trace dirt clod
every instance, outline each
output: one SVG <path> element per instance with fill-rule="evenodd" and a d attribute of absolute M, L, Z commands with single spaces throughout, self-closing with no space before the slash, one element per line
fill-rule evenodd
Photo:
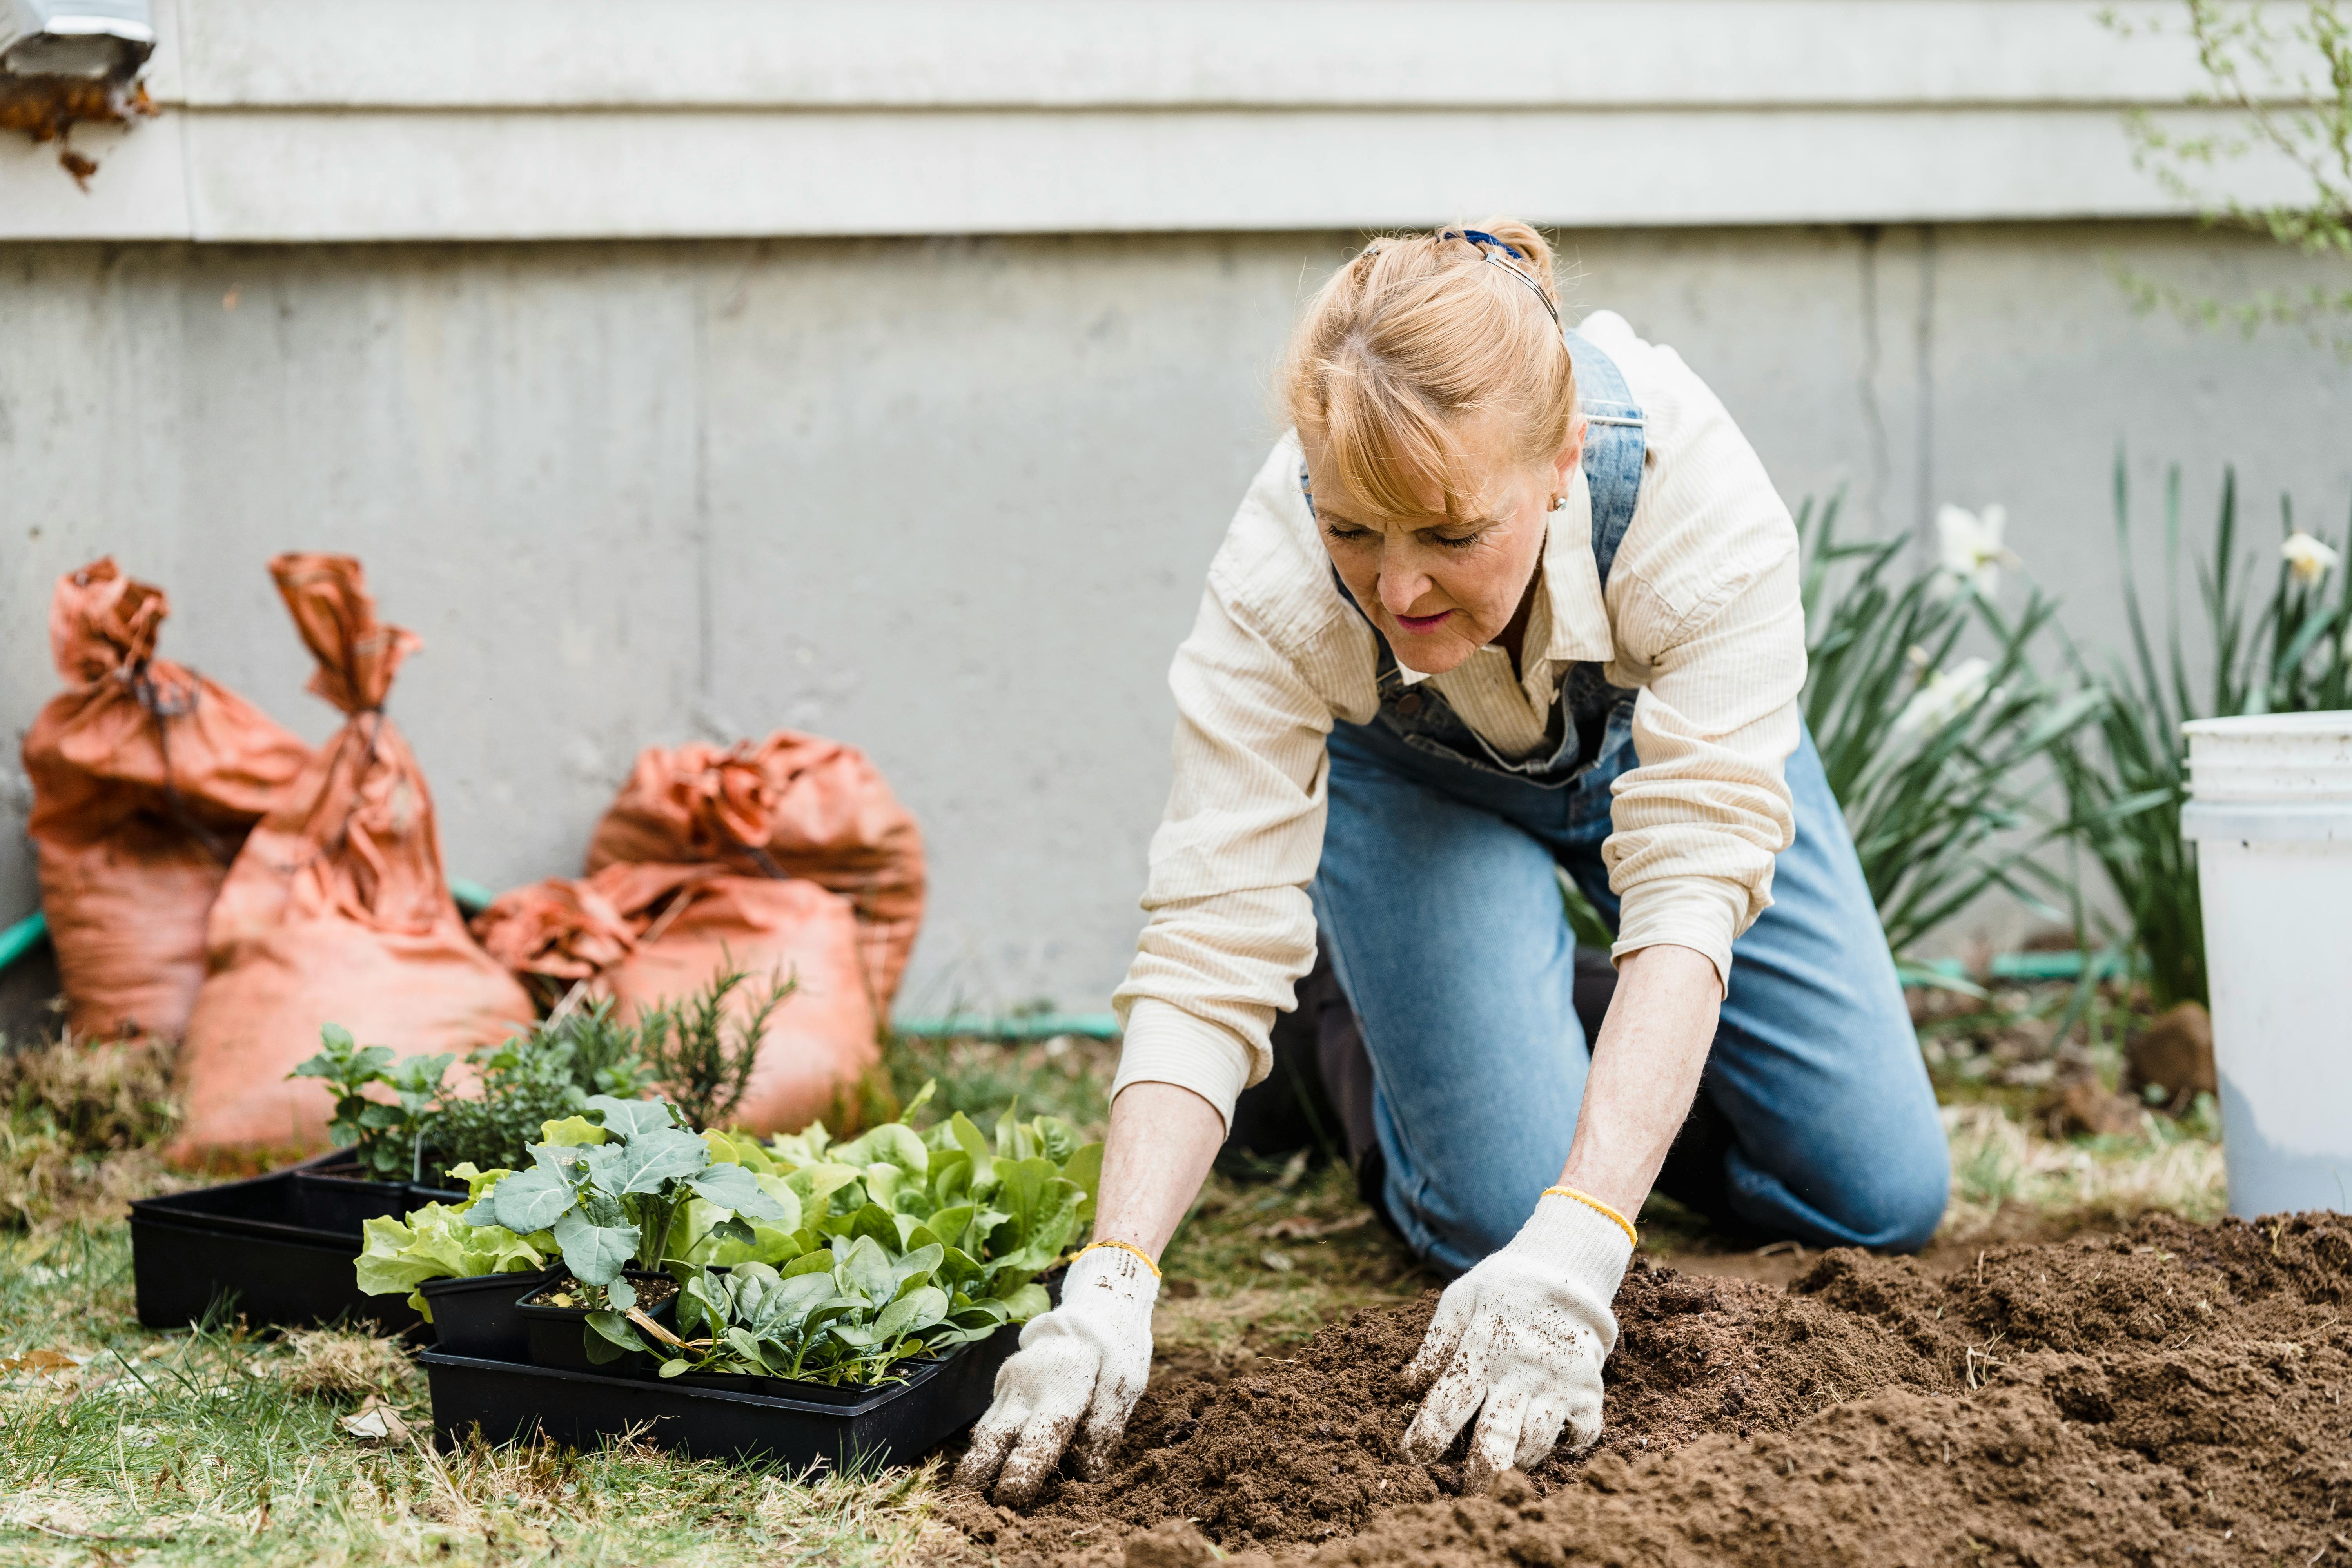
<path fill-rule="evenodd" d="M 2126 1088 L 2136 1089 L 2152 1086 L 2175 1101 L 2185 1101 L 2198 1092 L 2218 1092 L 2210 1017 L 2201 1005 L 2192 1001 L 2180 1003 L 2157 1017 L 2128 1042 Z"/>
<path fill-rule="evenodd" d="M 1434 1304 L 1359 1314 L 1285 1359 L 1259 1358 L 1237 1373 L 1164 1367 L 1139 1407 L 1113 1470 L 1103 1481 L 1054 1480 L 1025 1516 L 951 1493 L 942 1508 L 983 1560 L 1059 1568 L 1198 1563 L 1193 1540 L 1238 1563 L 1434 1564 L 1439 1568 L 1572 1563 L 2155 1563 L 2327 1560 L 2352 1509 L 2352 1221 L 2313 1215 L 2205 1227 L 2153 1218 L 2123 1236 L 1987 1249 L 1982 1261 L 1939 1280 L 1911 1261 L 1832 1251 L 1785 1289 L 1637 1264 L 1619 1297 L 1621 1343 L 1609 1366 L 1608 1427 L 1592 1453 L 1499 1476 L 1483 1495 L 1462 1496 L 1458 1452 L 1429 1467 L 1405 1462 L 1395 1447 L 1414 1405 L 1395 1383 Z"/>

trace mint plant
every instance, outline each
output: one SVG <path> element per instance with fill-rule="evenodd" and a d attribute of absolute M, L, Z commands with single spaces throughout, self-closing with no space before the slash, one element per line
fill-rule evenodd
<path fill-rule="evenodd" d="M 432 1112 L 443 1093 L 442 1078 L 456 1058 L 451 1053 L 408 1057 L 395 1063 L 391 1048 L 358 1046 L 348 1030 L 331 1022 L 321 1028 L 321 1051 L 296 1067 L 287 1077 L 320 1079 L 337 1101 L 329 1130 L 334 1147 L 356 1149 L 362 1173 L 382 1179 L 422 1180 L 423 1160 Z M 390 1102 L 370 1098 L 363 1091 L 371 1085 L 383 1085 L 392 1092 Z"/>

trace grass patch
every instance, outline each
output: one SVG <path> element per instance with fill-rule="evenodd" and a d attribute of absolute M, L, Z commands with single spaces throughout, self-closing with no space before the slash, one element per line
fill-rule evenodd
<path fill-rule="evenodd" d="M 692 1462 L 633 1444 L 577 1455 L 545 1447 L 497 1449 L 477 1443 L 437 1456 L 420 1442 L 361 1438 L 341 1424 L 366 1406 L 387 1407 L 419 1437 L 430 1420 L 423 1374 L 396 1343 L 330 1330 L 262 1339 L 233 1322 L 163 1334 L 141 1330 L 132 1319 L 128 1227 L 114 1224 L 57 1230 L 32 1261 L 19 1240 L 0 1287 L 0 1563 L 62 1565 L 93 1562 L 382 1564 L 564 1562 L 626 1568 L 659 1563 L 898 1565 L 925 1560 L 926 1500 L 937 1467 L 806 1477 L 718 1461 Z"/>
<path fill-rule="evenodd" d="M 0 1229 L 0 1564 L 236 1563 L 357 1564 L 459 1563 L 895 1565 L 933 1560 L 947 1543 L 927 1514 L 939 1465 L 840 1475 L 683 1459 L 625 1442 L 587 1454 L 469 1445 L 438 1456 L 421 1444 L 430 1415 L 424 1375 L 399 1343 L 333 1330 L 259 1336 L 231 1321 L 162 1334 L 137 1326 L 122 1199 L 169 1183 L 152 1152 L 172 1125 L 152 1052 L 73 1047 L 0 1060 L 9 1112 L 0 1159 L 7 1229 Z M 1939 1241 L 2116 1222 L 2153 1207 L 2209 1220 L 2221 1209 L 2221 1155 L 2209 1106 L 2178 1121 L 2152 1114 L 2130 1138 L 2049 1138 L 2032 1110 L 2060 1073 L 2090 1069 L 2112 1083 L 2126 1020 L 2116 1012 L 2061 1038 L 2046 993 L 1930 1019 L 1926 1037 L 1955 1160 L 1955 1202 Z M 1346 1170 L 1300 1158 L 1255 1183 L 1213 1175 L 1170 1247 L 1155 1332 L 1165 1359 L 1233 1363 L 1295 1342 L 1356 1309 L 1405 1300 L 1437 1282 L 1364 1207 Z M 889 1070 L 902 1098 L 937 1078 L 936 1109 L 992 1120 L 1011 1101 L 1101 1134 L 1117 1047 L 1067 1037 L 1017 1045 L 954 1039 L 900 1041 Z M 1700 1266 L 1711 1240 L 1703 1220 L 1656 1198 L 1643 1212 L 1645 1251 Z"/>

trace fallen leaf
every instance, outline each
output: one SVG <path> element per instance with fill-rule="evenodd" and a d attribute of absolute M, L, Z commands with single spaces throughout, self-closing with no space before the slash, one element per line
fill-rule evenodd
<path fill-rule="evenodd" d="M 0 1362 L 0 1371 L 11 1372 L 30 1371 L 42 1374 L 75 1369 L 84 1364 L 84 1360 L 64 1352 L 44 1348 Z"/>
<path fill-rule="evenodd" d="M 399 1444 L 410 1440 L 410 1430 L 398 1413 L 371 1394 L 357 1412 L 340 1417 L 337 1423 L 344 1431 L 363 1441 Z"/>

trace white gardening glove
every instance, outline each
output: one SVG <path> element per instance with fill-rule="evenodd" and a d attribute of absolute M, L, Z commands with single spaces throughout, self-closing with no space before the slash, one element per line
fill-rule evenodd
<path fill-rule="evenodd" d="M 1465 1493 L 1480 1491 L 1506 1468 L 1531 1468 L 1549 1453 L 1566 1423 L 1572 1454 L 1591 1447 L 1601 1432 L 1603 1362 L 1615 1344 L 1616 1324 L 1610 1307 L 1633 1253 L 1630 1231 L 1612 1213 L 1554 1190 L 1540 1199 L 1534 1214 L 1507 1246 L 1486 1258 L 1445 1289 L 1421 1349 L 1402 1374 L 1409 1392 L 1429 1391 L 1402 1440 L 1406 1456 L 1424 1464 L 1443 1454 L 1475 1410 L 1480 1412 L 1464 1477 Z"/>
<path fill-rule="evenodd" d="M 1019 1351 L 1003 1363 L 995 1379 L 992 1404 L 975 1428 L 970 1448 L 954 1472 L 957 1483 L 981 1490 L 994 1483 L 993 1498 L 1001 1503 L 1024 1507 L 1035 1497 L 1073 1442 L 1087 1479 L 1105 1474 L 1148 1377 L 1151 1352 L 1151 1315 L 1160 1279 L 1139 1256 L 1118 1247 L 1102 1247 L 1084 1252 L 1067 1269 L 1059 1307 L 1032 1321 L 1022 1332 Z"/>

